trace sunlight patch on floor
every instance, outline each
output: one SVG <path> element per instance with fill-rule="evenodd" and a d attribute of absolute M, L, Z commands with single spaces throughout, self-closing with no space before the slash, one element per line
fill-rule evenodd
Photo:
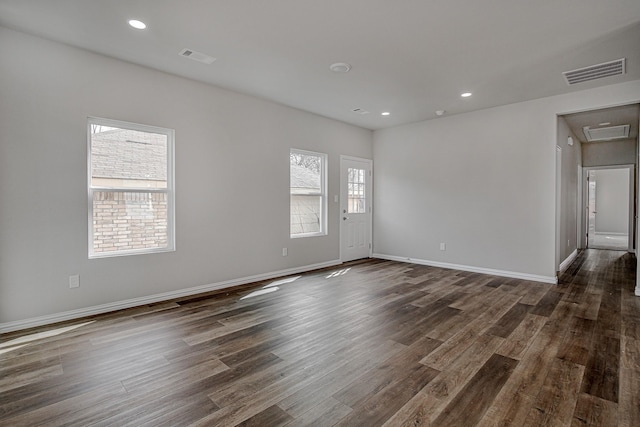
<path fill-rule="evenodd" d="M 350 268 L 343 269 L 333 272 L 327 276 L 326 277 L 327 279 L 344 275 L 348 273 L 351 269 L 351 267 L 348 267 Z"/>

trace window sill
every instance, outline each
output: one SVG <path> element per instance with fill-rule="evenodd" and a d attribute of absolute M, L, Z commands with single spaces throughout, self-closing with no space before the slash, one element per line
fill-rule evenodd
<path fill-rule="evenodd" d="M 293 235 L 290 235 L 290 238 L 293 239 L 303 238 L 310 237 L 314 237 L 325 236 L 328 234 L 324 232 L 317 232 L 315 233 L 305 233 Z"/>
<path fill-rule="evenodd" d="M 89 254 L 89 259 L 95 259 L 108 258 L 128 256 L 154 254 L 170 252 L 175 252 L 175 248 L 157 248 L 159 249 L 135 250 L 114 252 L 105 252 L 93 253 Z"/>

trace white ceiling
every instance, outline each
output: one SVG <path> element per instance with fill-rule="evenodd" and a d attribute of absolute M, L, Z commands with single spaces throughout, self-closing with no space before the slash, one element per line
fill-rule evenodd
<path fill-rule="evenodd" d="M 435 110 L 446 110 L 448 115 L 631 80 L 640 79 L 640 0 L 313 0 L 0 0 L 0 25 L 33 34 L 128 61 L 263 98 L 371 129 L 377 129 L 436 117 Z M 567 86 L 561 72 L 622 58 L 627 58 L 627 75 Z M 209 66 L 177 56 L 186 47 L 218 58 Z M 328 66 L 337 61 L 353 65 L 348 74 L 332 74 Z M 133 18 L 145 21 L 149 28 L 143 31 L 131 29 L 126 22 Z M 367 116 L 351 112 L 354 107 L 371 111 Z M 474 95 L 463 100 L 459 95 L 466 90 Z M 390 110 L 391 116 L 379 115 Z"/>

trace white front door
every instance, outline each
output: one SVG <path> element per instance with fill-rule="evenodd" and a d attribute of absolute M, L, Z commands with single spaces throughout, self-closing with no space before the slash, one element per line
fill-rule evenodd
<path fill-rule="evenodd" d="M 341 156 L 341 175 L 340 214 L 341 261 L 344 262 L 357 259 L 371 257 L 372 196 L 372 160 Z"/>

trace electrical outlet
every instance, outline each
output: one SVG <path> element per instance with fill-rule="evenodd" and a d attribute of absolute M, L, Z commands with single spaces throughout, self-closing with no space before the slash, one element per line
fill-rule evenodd
<path fill-rule="evenodd" d="M 442 251 L 446 251 L 446 243 L 440 243 L 440 250 Z"/>
<path fill-rule="evenodd" d="M 282 256 L 284 257 L 288 255 L 288 250 L 286 247 L 282 249 Z"/>
<path fill-rule="evenodd" d="M 80 279 L 79 275 L 72 275 L 70 276 L 69 277 L 69 288 L 78 288 L 80 285 Z"/>

